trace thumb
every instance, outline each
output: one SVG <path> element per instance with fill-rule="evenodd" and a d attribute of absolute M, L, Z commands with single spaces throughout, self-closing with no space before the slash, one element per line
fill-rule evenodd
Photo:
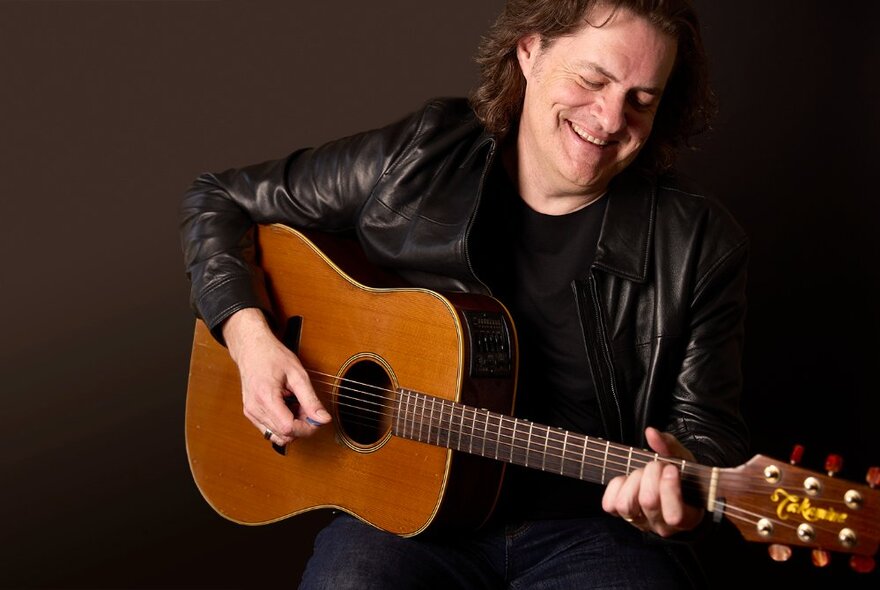
<path fill-rule="evenodd" d="M 648 427 L 645 431 L 646 439 L 651 449 L 662 456 L 684 458 L 689 460 L 693 460 L 693 454 L 685 447 L 671 434 L 660 431 L 652 427 Z"/>
<path fill-rule="evenodd" d="M 301 416 L 307 422 L 313 426 L 320 426 L 332 422 L 332 418 L 310 386 L 307 391 L 296 394 L 300 406 Z"/>

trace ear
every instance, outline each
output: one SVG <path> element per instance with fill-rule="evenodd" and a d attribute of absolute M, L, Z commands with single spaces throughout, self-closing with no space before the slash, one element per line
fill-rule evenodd
<path fill-rule="evenodd" d="M 517 53 L 517 59 L 524 77 L 528 81 L 531 77 L 541 46 L 541 39 L 539 34 L 534 33 L 521 38 L 517 43 L 516 49 Z"/>

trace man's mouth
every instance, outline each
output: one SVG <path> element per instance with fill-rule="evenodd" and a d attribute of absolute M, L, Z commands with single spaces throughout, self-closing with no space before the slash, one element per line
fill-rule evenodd
<path fill-rule="evenodd" d="M 603 147 L 609 144 L 609 141 L 598 138 L 593 136 L 583 129 L 574 123 L 570 121 L 568 121 L 573 131 L 582 139 L 590 143 L 600 147 Z"/>

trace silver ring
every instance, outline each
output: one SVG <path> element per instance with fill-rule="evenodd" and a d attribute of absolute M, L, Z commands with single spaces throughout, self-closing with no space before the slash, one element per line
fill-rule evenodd
<path fill-rule="evenodd" d="M 269 440 L 270 440 L 274 433 L 268 428 L 266 428 L 263 433 L 263 435 L 264 439 Z"/>

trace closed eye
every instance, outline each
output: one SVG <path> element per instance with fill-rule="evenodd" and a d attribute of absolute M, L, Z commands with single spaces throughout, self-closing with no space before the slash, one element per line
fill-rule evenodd
<path fill-rule="evenodd" d="M 604 82 L 596 80 L 589 79 L 582 77 L 580 79 L 583 86 L 591 90 L 599 90 L 604 86 Z"/>

